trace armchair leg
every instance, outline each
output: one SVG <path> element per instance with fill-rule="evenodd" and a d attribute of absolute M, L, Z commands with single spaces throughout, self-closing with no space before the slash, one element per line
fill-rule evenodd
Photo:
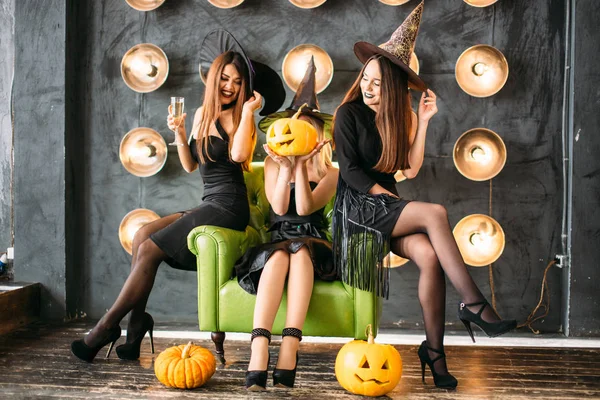
<path fill-rule="evenodd" d="M 225 340 L 225 332 L 211 332 L 211 338 L 215 345 L 217 356 L 220 362 L 224 365 L 226 361 L 225 361 L 223 344 Z"/>

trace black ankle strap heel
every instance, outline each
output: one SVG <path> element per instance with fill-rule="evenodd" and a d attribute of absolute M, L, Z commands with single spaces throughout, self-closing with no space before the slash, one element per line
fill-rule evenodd
<path fill-rule="evenodd" d="M 268 371 L 270 360 L 270 352 L 268 356 L 267 368 L 264 370 L 255 370 L 246 372 L 246 377 L 245 386 L 247 390 L 252 391 L 262 391 L 266 390 L 266 386 L 268 375 Z M 261 328 L 256 328 L 251 331 L 251 342 L 257 337 L 267 337 L 269 345 L 271 342 L 271 333 L 269 330 Z"/>
<path fill-rule="evenodd" d="M 474 344 L 475 341 L 471 325 L 472 323 L 479 327 L 488 337 L 495 337 L 503 334 L 516 328 L 517 324 L 516 320 L 501 320 L 493 322 L 486 322 L 481 316 L 484 310 L 490 304 L 484 299 L 483 301 L 467 304 L 462 301 L 459 305 L 458 316 L 465 326 Z M 471 311 L 466 307 L 474 307 L 476 306 L 481 306 L 476 314 Z"/>
<path fill-rule="evenodd" d="M 446 389 L 455 389 L 458 383 L 454 376 L 450 374 L 441 375 L 436 372 L 433 364 L 440 359 L 445 358 L 445 354 L 442 350 L 434 349 L 428 346 L 426 341 L 423 341 L 418 350 L 418 355 L 421 362 L 422 378 L 422 382 L 425 383 L 425 363 L 429 366 L 434 379 L 434 383 L 436 387 Z M 430 358 L 428 351 L 429 350 L 439 355 L 433 359 Z"/>
<path fill-rule="evenodd" d="M 275 368 L 273 372 L 273 385 L 279 387 L 289 388 L 293 388 L 295 383 L 296 371 L 299 359 L 298 353 L 296 353 L 296 362 L 293 370 L 279 369 Z M 302 330 L 295 328 L 284 328 L 282 331 L 282 338 L 288 336 L 296 337 L 300 342 L 302 339 Z"/>

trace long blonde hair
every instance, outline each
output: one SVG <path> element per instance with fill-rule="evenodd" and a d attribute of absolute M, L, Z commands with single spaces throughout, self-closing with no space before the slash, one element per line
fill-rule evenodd
<path fill-rule="evenodd" d="M 327 173 L 332 164 L 332 148 L 330 142 L 321 148 L 320 152 L 311 159 L 313 169 L 321 180 Z M 305 114 L 300 116 L 308 119 L 308 122 L 317 130 L 317 141 L 318 143 L 325 140 L 324 131 L 324 124 L 322 120 L 310 115 Z"/>
<path fill-rule="evenodd" d="M 359 76 L 346 94 L 340 106 L 356 100 L 362 96 L 360 85 L 366 65 L 372 60 L 377 60 L 380 66 L 381 76 L 380 102 L 375 121 L 382 144 L 382 153 L 374 169 L 387 173 L 393 173 L 399 170 L 410 169 L 408 154 L 410 149 L 409 138 L 412 127 L 411 98 L 408 89 L 408 80 L 406 74 L 385 57 L 375 55 L 366 62 L 360 72 Z"/>
<path fill-rule="evenodd" d="M 215 124 L 221 114 L 222 108 L 219 95 L 221 75 L 226 65 L 232 64 L 241 76 L 241 85 L 238 97 L 233 106 L 233 111 L 232 115 L 234 130 L 235 133 L 239 126 L 242 115 L 243 105 L 252 95 L 249 85 L 249 72 L 246 63 L 239 53 L 228 51 L 218 56 L 213 62 L 208 72 L 206 80 L 206 86 L 202 108 L 200 123 L 198 131 L 197 150 L 200 162 L 204 164 L 208 161 L 214 161 L 208 153 L 209 132 L 213 124 Z M 242 167 L 244 171 L 249 171 L 252 160 L 252 151 L 249 158 L 242 163 Z M 229 141 L 229 156 L 233 140 L 233 135 Z M 256 143 L 256 136 L 254 133 L 253 138 L 253 149 Z"/>

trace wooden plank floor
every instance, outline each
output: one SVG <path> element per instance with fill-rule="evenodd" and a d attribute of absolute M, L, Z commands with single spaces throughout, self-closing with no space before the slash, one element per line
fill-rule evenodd
<path fill-rule="evenodd" d="M 360 397 L 350 394 L 340 387 L 335 378 L 333 366 L 341 344 L 301 343 L 301 360 L 295 388 L 290 390 L 269 387 L 267 392 L 249 393 L 243 387 L 245 370 L 249 360 L 249 346 L 247 342 L 225 341 L 227 365 L 219 368 L 213 377 L 204 387 L 191 391 L 183 391 L 164 387 L 155 377 L 152 362 L 159 352 L 173 345 L 185 343 L 183 339 L 155 339 L 156 355 L 151 355 L 148 338 L 142 345 L 142 355 L 139 361 L 120 361 L 113 353 L 108 361 L 100 356 L 91 364 L 79 361 L 70 354 L 69 346 L 71 341 L 82 337 L 91 324 L 79 322 L 55 327 L 40 323 L 0 337 L 0 398 L 50 398 L 123 399 L 195 398 L 226 399 L 248 398 L 265 399 L 287 398 L 296 399 L 355 399 Z M 456 391 L 448 391 L 434 388 L 431 374 L 426 373 L 426 385 L 421 382 L 420 365 L 416 352 L 417 346 L 398 345 L 404 364 L 401 382 L 387 397 L 394 399 L 561 399 L 600 398 L 600 349 L 505 348 L 468 346 L 446 348 L 450 369 L 460 383 Z M 213 349 L 212 342 L 202 341 L 197 344 Z M 271 354 L 276 355 L 278 342 L 273 342 Z"/>

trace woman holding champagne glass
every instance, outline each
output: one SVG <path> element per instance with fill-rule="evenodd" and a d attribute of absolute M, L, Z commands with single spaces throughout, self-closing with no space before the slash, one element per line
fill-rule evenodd
<path fill-rule="evenodd" d="M 148 331 L 153 351 L 152 334 L 154 320 L 145 310 L 159 265 L 164 261 L 173 268 L 196 271 L 196 257 L 187 249 L 187 235 L 195 227 L 201 225 L 213 225 L 243 231 L 249 222 L 249 208 L 243 172 L 249 169 L 256 140 L 254 114 L 261 106 L 263 98 L 259 92 L 265 94 L 265 105 L 261 114 L 265 115 L 279 108 L 285 97 L 283 85 L 276 72 L 264 65 L 251 61 L 231 34 L 221 29 L 208 34 L 203 43 L 201 51 L 201 62 L 202 72 L 208 71 L 203 105 L 196 111 L 189 144 L 187 138 L 184 113 L 179 118 L 169 114 L 167 121 L 169 128 L 174 131 L 180 162 L 188 174 L 199 167 L 204 185 L 203 201 L 197 208 L 172 214 L 146 225 L 139 230 L 134 237 L 131 272 L 114 304 L 85 338 L 72 342 L 71 347 L 72 354 L 85 361 L 91 362 L 101 348 L 109 344 L 108 356 L 114 344 L 121 335 L 120 321 L 129 313 L 126 343 L 116 348 L 117 356 L 122 359 L 133 360 L 139 358 L 141 341 Z"/>

